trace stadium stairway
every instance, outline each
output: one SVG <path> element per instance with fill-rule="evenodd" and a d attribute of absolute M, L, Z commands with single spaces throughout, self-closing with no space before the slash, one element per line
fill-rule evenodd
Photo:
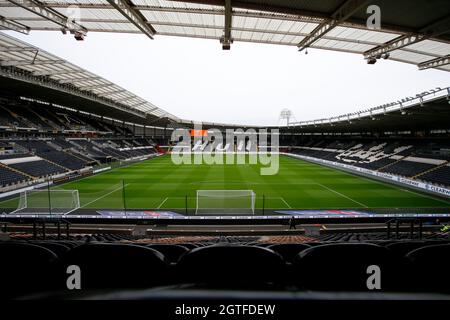
<path fill-rule="evenodd" d="M 412 177 L 412 179 L 416 179 L 427 174 L 435 171 L 441 168 L 443 168 L 449 164 L 450 164 L 450 161 L 448 161 L 442 164 L 432 168 L 428 170 L 418 174 Z"/>

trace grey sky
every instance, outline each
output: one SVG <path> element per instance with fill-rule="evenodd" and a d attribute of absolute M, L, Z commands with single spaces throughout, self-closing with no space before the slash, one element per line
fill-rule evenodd
<path fill-rule="evenodd" d="M 296 47 L 259 44 L 233 43 L 231 51 L 222 51 L 218 41 L 157 36 L 153 41 L 142 35 L 89 33 L 84 42 L 77 41 L 70 35 L 63 35 L 58 32 L 44 32 L 34 31 L 28 36 L 15 33 L 10 34 L 68 60 L 117 84 L 177 116 L 186 119 L 239 124 L 276 125 L 281 109 L 287 108 L 293 111 L 297 120 L 312 120 L 352 112 L 386 103 L 436 87 L 450 86 L 450 73 L 436 70 L 418 71 L 414 65 L 382 60 L 375 65 L 367 65 L 361 55 L 315 50 L 310 50 L 308 55 L 297 52 Z"/>

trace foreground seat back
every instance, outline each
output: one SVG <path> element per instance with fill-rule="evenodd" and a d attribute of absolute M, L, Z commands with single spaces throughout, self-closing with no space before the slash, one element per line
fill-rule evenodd
<path fill-rule="evenodd" d="M 2 275 L 1 284 L 0 297 L 11 297 L 39 291 L 45 291 L 54 289 L 54 282 L 53 282 L 55 262 L 58 260 L 56 255 L 51 251 L 43 247 L 34 244 L 11 242 L 0 242 L 0 274 Z"/>
<path fill-rule="evenodd" d="M 69 265 L 76 265 L 80 267 L 82 288 L 144 288 L 164 284 L 167 279 L 168 265 L 163 255 L 159 252 L 150 248 L 129 244 L 96 243 L 82 245 L 72 249 L 64 256 L 63 263 L 63 273 Z"/>
<path fill-rule="evenodd" d="M 166 257 L 169 262 L 173 263 L 178 261 L 181 256 L 189 251 L 189 249 L 185 247 L 180 245 L 164 244 L 152 244 L 150 245 L 145 246 L 147 247 L 156 250 L 161 253 Z"/>
<path fill-rule="evenodd" d="M 244 287 L 248 285 L 258 285 L 277 281 L 279 277 L 284 272 L 285 264 L 283 258 L 272 250 L 266 248 L 249 246 L 235 245 L 216 245 L 212 246 L 194 249 L 181 257 L 177 265 L 177 273 L 181 275 L 181 282 L 215 284 L 223 286 L 235 286 Z"/>
<path fill-rule="evenodd" d="M 412 267 L 411 280 L 414 284 L 415 290 L 434 292 L 450 292 L 450 244 L 442 244 L 438 245 L 426 246 L 412 251 L 405 256 L 411 261 Z"/>
<path fill-rule="evenodd" d="M 398 285 L 396 277 L 398 276 L 396 266 L 400 267 L 400 261 L 386 248 L 372 244 L 346 243 L 344 244 L 328 244 L 316 246 L 305 250 L 298 254 L 294 260 L 292 272 L 291 276 L 294 283 L 306 289 L 316 290 L 357 291 L 368 291 L 367 280 L 370 275 L 368 271 L 369 266 L 378 266 L 381 271 L 381 289 L 386 290 L 394 289 Z"/>
<path fill-rule="evenodd" d="M 306 249 L 310 248 L 311 246 L 306 244 L 300 243 L 287 243 L 283 244 L 278 244 L 270 245 L 268 248 L 278 253 L 283 257 L 285 261 L 290 262 L 292 262 L 295 257 L 301 252 Z"/>
<path fill-rule="evenodd" d="M 407 241 L 403 242 L 397 242 L 386 245 L 386 247 L 394 253 L 400 256 L 404 256 L 408 253 L 416 249 L 426 246 L 426 242 L 422 241 Z"/>

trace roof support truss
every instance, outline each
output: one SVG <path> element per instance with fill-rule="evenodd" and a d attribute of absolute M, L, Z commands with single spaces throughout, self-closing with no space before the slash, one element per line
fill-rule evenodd
<path fill-rule="evenodd" d="M 10 2 L 41 17 L 52 22 L 57 24 L 61 26 L 63 31 L 67 29 L 73 33 L 80 32 L 83 34 L 87 34 L 87 29 L 76 22 L 71 20 L 64 15 L 50 8 L 38 1 L 34 0 L 7 0 Z"/>
<path fill-rule="evenodd" d="M 231 36 L 232 16 L 232 11 L 231 0 L 225 0 L 225 16 L 224 33 L 220 41 L 222 44 L 222 49 L 225 50 L 229 50 L 231 46 L 232 41 Z"/>
<path fill-rule="evenodd" d="M 397 50 L 424 40 L 444 34 L 450 32 L 450 16 L 449 16 L 433 24 L 422 29 L 416 34 L 412 34 L 401 36 L 380 46 L 374 48 L 364 53 L 365 59 L 372 59 L 381 57 L 384 54 L 386 54 L 392 51 Z"/>
<path fill-rule="evenodd" d="M 59 82 L 62 84 L 72 84 L 80 82 L 90 81 L 99 80 L 103 78 L 96 76 L 87 76 L 89 77 L 76 78 L 68 80 L 60 80 Z"/>
<path fill-rule="evenodd" d="M 38 52 L 39 50 L 35 48 L 31 47 L 20 47 L 10 46 L 12 47 L 6 46 L 4 47 L 0 46 L 0 52 L 20 52 L 29 51 Z"/>
<path fill-rule="evenodd" d="M 61 75 L 72 74 L 81 73 L 77 71 L 69 70 L 71 71 L 36 71 L 32 73 L 36 76 L 54 76 Z"/>
<path fill-rule="evenodd" d="M 107 87 L 111 86 L 111 83 L 107 83 L 98 85 L 91 86 L 87 86 L 79 87 L 80 90 L 87 90 L 91 91 L 95 89 L 104 88 L 102 87 Z"/>
<path fill-rule="evenodd" d="M 321 23 L 306 37 L 298 44 L 299 51 L 302 51 L 306 49 L 338 25 L 348 19 L 363 6 L 370 2 L 366 0 L 347 0 L 339 9 L 332 14 L 331 19 L 326 20 Z"/>
<path fill-rule="evenodd" d="M 106 0 L 125 17 L 140 30 L 151 39 L 153 39 L 153 35 L 155 34 L 155 30 L 151 26 L 140 13 L 124 0 Z"/>
<path fill-rule="evenodd" d="M 438 58 L 423 62 L 418 65 L 419 69 L 419 70 L 423 70 L 431 68 L 437 68 L 445 65 L 449 65 L 450 63 L 450 54 L 446 56 Z"/>
<path fill-rule="evenodd" d="M 111 96 L 114 95 L 125 92 L 127 91 L 123 89 L 117 89 L 119 90 L 115 90 L 109 91 L 105 93 L 98 94 L 98 96 L 105 97 Z M 118 101 L 117 99 L 116 101 Z"/>
<path fill-rule="evenodd" d="M 42 60 L 38 61 L 20 60 L 7 60 L 5 61 L 1 61 L 0 64 L 2 66 L 17 66 L 36 65 L 49 65 L 65 63 L 65 61 L 63 60 Z"/>
<path fill-rule="evenodd" d="M 15 21 L 11 20 L 8 19 L 2 16 L 0 16 L 0 27 L 8 30 L 12 30 L 17 32 L 25 34 L 29 34 L 30 28 L 19 23 Z"/>

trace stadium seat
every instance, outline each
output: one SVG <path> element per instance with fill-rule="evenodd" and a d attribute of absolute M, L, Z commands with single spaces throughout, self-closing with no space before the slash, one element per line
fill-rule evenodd
<path fill-rule="evenodd" d="M 280 280 L 285 268 L 285 263 L 280 255 L 269 249 L 254 246 L 232 245 L 214 245 L 211 246 L 194 249 L 181 257 L 177 265 L 177 273 L 181 276 L 180 281 L 186 283 L 206 284 L 207 286 L 230 287 L 234 287 L 246 288 L 250 286 L 262 286 L 268 283 Z"/>
<path fill-rule="evenodd" d="M 180 245 L 164 244 L 150 244 L 152 245 L 147 245 L 148 248 L 151 248 L 158 251 L 164 255 L 169 262 L 174 263 L 178 261 L 178 260 L 181 256 L 189 251 L 189 249 L 185 247 Z"/>
<path fill-rule="evenodd" d="M 400 286 L 402 282 L 400 278 L 396 279 L 398 275 L 395 268 L 402 266 L 402 260 L 395 257 L 387 248 L 372 244 L 350 243 L 339 243 L 337 244 L 328 244 L 320 245 L 306 249 L 297 255 L 294 260 L 291 277 L 294 284 L 311 290 L 362 291 L 368 291 L 367 280 L 370 275 L 366 272 L 369 266 L 375 265 L 380 267 L 382 275 L 382 290 L 389 290 Z"/>
<path fill-rule="evenodd" d="M 54 253 L 60 258 L 62 256 L 71 249 L 70 248 L 70 247 L 66 245 L 59 243 L 52 242 L 46 241 L 33 241 L 32 244 L 35 244 L 48 249 Z"/>
<path fill-rule="evenodd" d="M 274 244 L 269 246 L 268 248 L 278 253 L 283 257 L 286 262 L 292 262 L 292 261 L 297 254 L 306 249 L 311 247 L 310 245 L 299 243 L 285 243 L 281 244 Z"/>
<path fill-rule="evenodd" d="M 425 241 L 406 241 L 402 242 L 397 242 L 391 243 L 385 246 L 387 248 L 397 255 L 404 256 L 408 253 L 416 249 L 423 247 L 427 245 Z"/>
<path fill-rule="evenodd" d="M 150 248 L 129 244 L 103 243 L 92 243 L 79 246 L 69 251 L 63 258 L 63 274 L 69 265 L 77 265 L 80 267 L 82 274 L 81 280 L 82 288 L 90 289 L 97 288 L 144 288 L 162 284 L 167 281 L 168 273 L 168 265 L 163 255 L 159 252 Z"/>
<path fill-rule="evenodd" d="M 42 292 L 54 289 L 54 284 L 51 279 L 54 274 L 56 263 L 58 259 L 56 255 L 51 251 L 43 247 L 34 244 L 14 242 L 0 242 L 0 255 L 1 259 L 0 266 L 0 274 L 2 275 L 1 284 L 0 297 L 13 297 L 38 291 Z"/>
<path fill-rule="evenodd" d="M 407 254 L 407 258 L 411 261 L 412 267 L 410 280 L 412 281 L 411 286 L 415 290 L 419 290 L 433 292 L 450 292 L 450 244 L 440 244 L 438 245 L 432 245 L 413 250 Z"/>

